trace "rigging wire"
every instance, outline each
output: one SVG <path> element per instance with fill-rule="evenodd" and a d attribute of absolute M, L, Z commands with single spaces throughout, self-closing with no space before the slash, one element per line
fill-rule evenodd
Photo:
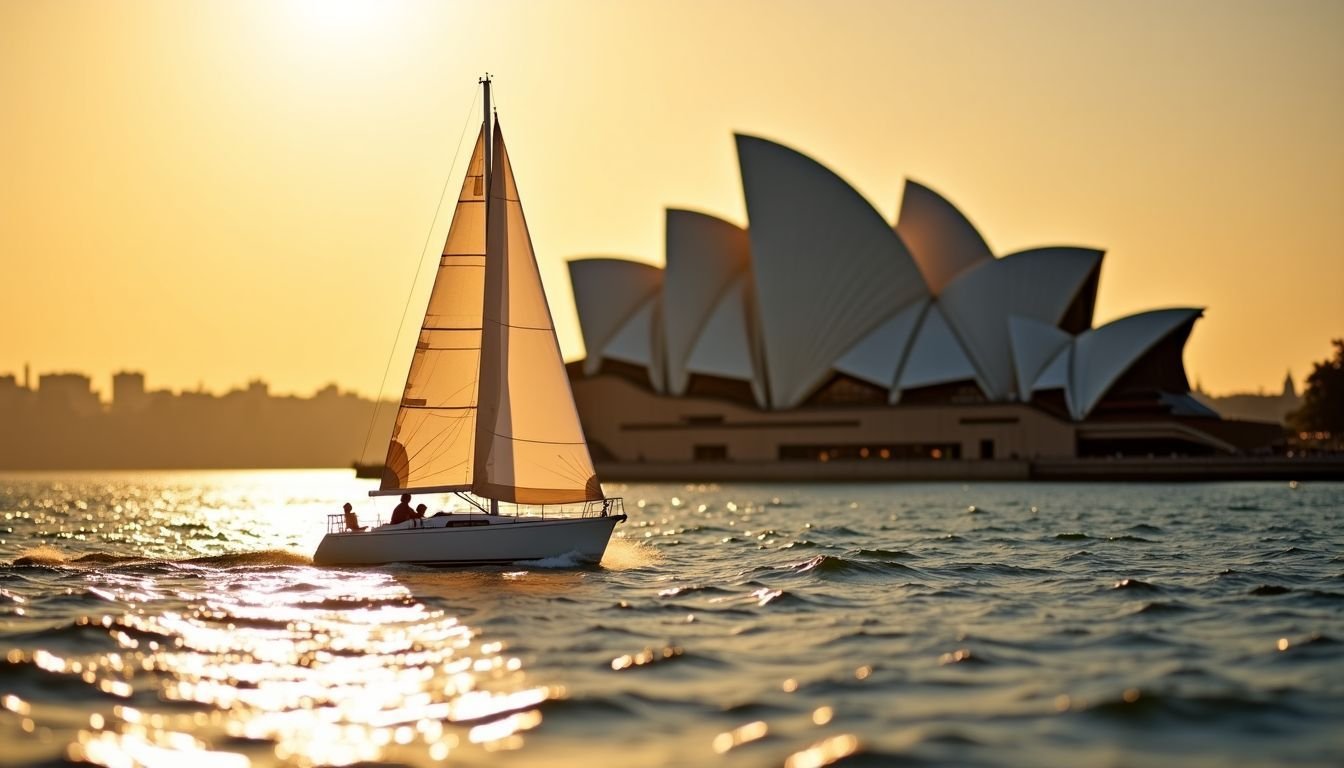
<path fill-rule="evenodd" d="M 473 88 L 473 96 L 456 147 L 443 187 L 422 248 L 418 255 L 415 272 L 392 343 L 370 419 L 363 446 L 359 454 L 360 462 L 364 459 L 381 404 L 391 363 L 395 355 L 397 343 L 402 333 L 411 301 L 425 262 L 425 253 L 428 248 L 441 212 L 446 193 L 451 183 L 456 165 L 478 96 L 479 89 Z"/>

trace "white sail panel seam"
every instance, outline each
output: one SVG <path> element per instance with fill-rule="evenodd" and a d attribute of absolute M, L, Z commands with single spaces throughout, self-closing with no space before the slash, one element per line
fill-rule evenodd
<path fill-rule="evenodd" d="M 536 326 L 516 325 L 505 323 L 501 323 L 496 321 L 495 324 L 512 329 L 519 330 L 544 331 L 552 331 L 554 327 L 546 326 Z"/>
<path fill-rule="evenodd" d="M 586 441 L 551 441 L 522 438 L 503 434 L 491 431 L 490 433 L 496 437 L 515 442 L 524 442 L 533 444 L 556 445 L 563 445 L 576 446 L 581 445 L 586 446 Z"/>

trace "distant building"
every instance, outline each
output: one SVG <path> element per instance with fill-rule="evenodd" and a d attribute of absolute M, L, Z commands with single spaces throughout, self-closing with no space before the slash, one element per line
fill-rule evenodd
<path fill-rule="evenodd" d="M 1061 246 L 1031 249 L 996 258 L 973 225 L 952 204 L 929 188 L 908 180 L 897 224 L 893 228 L 841 177 L 796 151 L 762 139 L 738 135 L 737 146 L 750 225 L 747 230 L 699 212 L 667 211 L 665 268 L 619 259 L 583 259 L 569 264 L 587 357 L 569 368 L 581 417 L 598 461 L 802 461 L 1013 458 L 1234 453 L 1256 450 L 1277 437 L 1277 430 L 1235 427 L 1192 397 L 1182 358 L 1186 340 L 1203 312 L 1198 308 L 1161 309 L 1125 317 L 1096 328 L 1092 323 L 1103 252 L 1089 248 Z"/>
<path fill-rule="evenodd" d="M 51 411 L 67 410 L 81 417 L 101 412 L 101 404 L 96 393 L 91 389 L 91 380 L 87 375 L 76 373 L 51 373 L 40 375 L 37 393 L 37 404 L 40 409 Z"/>
<path fill-rule="evenodd" d="M 314 399 L 331 400 L 349 397 L 354 397 L 353 393 L 342 393 L 336 383 L 331 383 L 314 392 Z"/>
<path fill-rule="evenodd" d="M 1222 396 L 1213 396 L 1197 388 L 1195 396 L 1215 410 L 1225 418 L 1285 424 L 1289 415 L 1302 406 L 1302 399 L 1297 392 L 1290 372 L 1286 376 L 1281 392 L 1277 394 L 1253 393 L 1238 393 Z"/>
<path fill-rule="evenodd" d="M 0 471 L 10 469 L 272 467 L 347 467 L 352 459 L 369 458 L 360 454 L 365 444 L 386 444 L 397 408 L 375 408 L 374 403 L 354 395 L 268 396 L 268 387 L 259 380 L 219 398 L 206 391 L 174 393 L 168 390 L 145 391 L 143 373 L 122 371 L 112 378 L 111 404 L 105 410 L 84 374 L 48 374 L 41 377 L 37 392 L 18 386 L 13 375 L 0 376 Z"/>
<path fill-rule="evenodd" d="M 27 390 L 20 387 L 15 375 L 11 374 L 0 375 L 0 410 L 6 410 L 17 407 L 22 397 L 28 394 Z"/>
<path fill-rule="evenodd" d="M 113 397 L 111 406 L 114 411 L 128 413 L 137 412 L 148 406 L 149 400 L 146 391 L 144 374 L 139 372 L 120 372 L 113 375 L 112 380 Z"/>

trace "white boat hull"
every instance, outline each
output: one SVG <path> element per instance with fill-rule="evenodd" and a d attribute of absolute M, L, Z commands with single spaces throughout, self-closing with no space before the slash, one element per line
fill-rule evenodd
<path fill-rule="evenodd" d="M 370 531 L 329 533 L 324 536 L 313 557 L 314 565 L 372 565 L 398 563 L 444 566 L 502 564 L 572 555 L 580 562 L 596 563 L 601 560 L 615 525 L 625 519 L 624 515 L 575 518 L 553 518 L 469 515 L 456 515 L 448 517 L 378 527 Z"/>

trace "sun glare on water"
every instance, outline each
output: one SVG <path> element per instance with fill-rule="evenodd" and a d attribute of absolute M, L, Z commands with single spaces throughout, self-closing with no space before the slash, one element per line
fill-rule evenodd
<path fill-rule="evenodd" d="M 535 682 L 505 644 L 459 618 L 459 596 L 501 582 L 517 593 L 544 591 L 573 578 L 572 570 L 544 570 L 511 578 L 480 572 L 325 569 L 308 567 L 307 554 L 325 529 L 326 516 L 347 498 L 367 506 L 367 481 L 355 481 L 346 470 L 191 473 L 91 474 L 74 484 L 56 483 L 21 520 L 56 532 L 55 543 L 15 548 L 10 561 L 51 578 L 71 579 L 91 612 L 74 620 L 73 631 L 103 638 L 107 647 L 12 649 L 0 663 L 35 666 L 64 685 L 92 688 L 105 700 L 71 735 L 67 758 L 107 766 L 169 764 L 220 765 L 338 765 L 383 760 L 420 764 L 522 747 L 524 735 L 541 724 L 543 704 L 564 696 L 562 690 Z M 66 716 L 40 697 L 9 696 L 0 705 L 36 731 Z M 76 501 L 109 493 L 90 513 L 79 512 Z M 17 601 L 11 619 L 25 619 L 29 605 Z"/>
<path fill-rule="evenodd" d="M 505 655 L 503 643 L 479 641 L 476 630 L 415 600 L 397 579 L 376 572 L 310 572 L 313 590 L 294 591 L 286 576 L 224 570 L 217 577 L 227 582 L 208 599 L 189 611 L 134 610 L 96 622 L 112 631 L 121 648 L 115 653 L 65 658 L 46 653 L 41 660 L 44 670 L 95 679 L 107 693 L 128 703 L 112 707 L 70 747 L 70 758 L 112 766 L 130 760 L 149 764 L 165 754 L 190 752 L 219 765 L 248 765 L 246 754 L 211 752 L 195 735 L 274 744 L 274 757 L 297 765 L 338 765 L 380 759 L 441 760 L 469 744 L 488 750 L 518 748 L 522 733 L 540 724 L 539 705 L 558 694 L 546 687 L 526 685 L 519 660 Z M 189 707 L 186 711 L 137 706 L 150 676 L 162 699 Z M 135 591 L 119 590 L 117 601 L 144 603 Z"/>

